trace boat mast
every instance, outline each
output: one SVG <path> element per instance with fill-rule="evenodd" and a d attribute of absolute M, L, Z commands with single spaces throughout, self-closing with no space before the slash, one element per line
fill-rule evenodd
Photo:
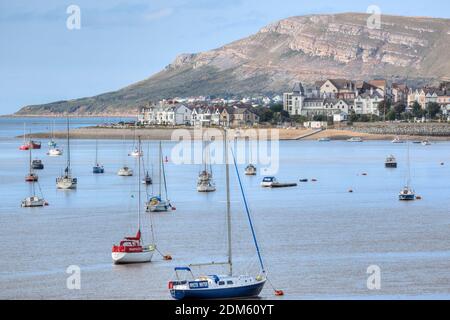
<path fill-rule="evenodd" d="M 265 274 L 265 270 L 258 243 L 257 241 L 255 232 L 249 210 L 248 205 L 245 194 L 243 188 L 239 172 L 236 161 L 235 155 L 233 151 L 232 149 L 232 151 L 233 161 L 240 188 L 241 194 L 243 198 L 244 203 L 247 216 L 255 246 L 260 264 L 261 270 Z"/>
<path fill-rule="evenodd" d="M 407 141 L 407 169 L 408 167 L 407 172 L 407 186 L 409 189 L 410 185 L 410 154 L 409 145 L 409 141 Z"/>
<path fill-rule="evenodd" d="M 33 172 L 32 163 L 32 149 L 30 146 L 29 151 L 29 173 L 31 176 Z"/>
<path fill-rule="evenodd" d="M 140 232 L 141 223 L 140 219 L 141 203 L 141 185 L 140 181 L 141 173 L 141 154 L 139 154 L 138 159 L 138 200 L 138 231 Z M 139 135 L 138 140 L 138 146 L 140 149 L 141 142 L 141 138 Z"/>
<path fill-rule="evenodd" d="M 67 145 L 68 149 L 67 156 L 67 163 L 66 174 L 69 174 L 70 168 L 70 145 L 69 128 L 69 117 L 67 117 Z"/>
<path fill-rule="evenodd" d="M 161 141 L 159 141 L 159 164 L 158 168 L 159 182 L 159 196 L 161 199 L 162 190 L 162 169 L 162 150 Z"/>
<path fill-rule="evenodd" d="M 95 162 L 95 166 L 99 165 L 98 164 L 98 139 L 96 139 L 96 151 Z"/>
<path fill-rule="evenodd" d="M 227 224 L 227 229 L 228 251 L 228 256 L 229 274 L 231 277 L 232 273 L 232 255 L 231 232 L 231 221 L 230 198 L 230 187 L 228 155 L 228 144 L 227 129 L 224 129 L 224 151 L 226 170 L 226 202 Z"/>
<path fill-rule="evenodd" d="M 165 196 L 165 200 L 169 200 L 168 199 L 167 185 L 166 181 L 165 168 L 164 163 L 162 159 L 162 158 L 161 156 L 161 161 L 162 173 L 164 184 Z"/>

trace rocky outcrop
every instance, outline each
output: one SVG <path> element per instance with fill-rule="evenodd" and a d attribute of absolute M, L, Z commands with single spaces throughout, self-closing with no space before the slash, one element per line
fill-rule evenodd
<path fill-rule="evenodd" d="M 62 113 L 60 112 L 89 113 L 135 109 L 140 105 L 151 100 L 181 96 L 204 95 L 239 95 L 279 93 L 289 89 L 295 81 L 310 83 L 327 78 L 348 78 L 361 80 L 378 77 L 416 80 L 428 82 L 450 76 L 450 20 L 444 19 L 401 17 L 382 15 L 380 29 L 372 29 L 367 27 L 368 14 L 350 14 L 314 15 L 288 18 L 268 25 L 255 34 L 211 51 L 192 54 L 180 54 L 173 62 L 160 72 L 147 79 L 117 91 L 90 98 L 57 102 L 45 105 L 24 107 L 19 113 L 23 114 L 49 112 Z"/>

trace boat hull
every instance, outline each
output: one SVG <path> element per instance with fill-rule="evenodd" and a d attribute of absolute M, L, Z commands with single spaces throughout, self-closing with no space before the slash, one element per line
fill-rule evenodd
<path fill-rule="evenodd" d="M 76 179 L 68 178 L 58 178 L 57 181 L 57 188 L 60 189 L 76 189 L 77 185 L 77 183 Z"/>
<path fill-rule="evenodd" d="M 100 174 L 104 173 L 104 169 L 103 167 L 95 166 L 93 168 L 93 173 L 96 174 Z"/>
<path fill-rule="evenodd" d="M 137 252 L 112 252 L 112 259 L 115 265 L 116 264 L 123 264 L 140 263 L 151 262 L 152 257 L 154 252 L 153 250 L 145 250 L 147 251 Z"/>
<path fill-rule="evenodd" d="M 167 201 L 163 201 L 157 204 L 150 204 L 152 203 L 147 204 L 147 212 L 165 212 L 169 211 L 170 207 L 170 202 Z"/>
<path fill-rule="evenodd" d="M 133 171 L 131 170 L 126 170 L 120 169 L 117 174 L 119 176 L 133 176 Z"/>
<path fill-rule="evenodd" d="M 43 207 L 47 205 L 47 202 L 43 199 L 30 199 L 26 198 L 28 199 L 23 200 L 21 204 L 21 207 Z"/>
<path fill-rule="evenodd" d="M 260 283 L 244 286 L 224 288 L 220 288 L 181 289 L 170 289 L 171 296 L 175 299 L 179 300 L 188 299 L 233 299 L 246 298 L 257 297 L 260 293 L 264 286 L 265 281 L 261 281 Z"/>
<path fill-rule="evenodd" d="M 197 191 L 200 192 L 212 192 L 216 191 L 216 190 L 215 186 L 209 185 L 200 185 L 198 186 L 197 187 Z"/>
<path fill-rule="evenodd" d="M 399 200 L 404 201 L 410 201 L 415 200 L 415 195 L 413 194 L 400 194 L 399 196 Z"/>
<path fill-rule="evenodd" d="M 397 168 L 397 163 L 385 163 L 385 167 L 388 168 Z"/>

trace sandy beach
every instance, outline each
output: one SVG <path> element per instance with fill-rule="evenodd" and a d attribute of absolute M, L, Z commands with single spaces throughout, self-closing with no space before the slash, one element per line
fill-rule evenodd
<path fill-rule="evenodd" d="M 328 129 L 320 131 L 311 129 L 299 128 L 258 128 L 256 129 L 234 129 L 230 130 L 230 135 L 239 138 L 243 138 L 247 137 L 263 139 L 296 140 L 315 140 L 326 137 L 332 140 L 345 140 L 354 137 L 360 137 L 366 140 L 393 140 L 398 135 L 386 134 L 372 134 L 354 131 L 346 129 Z M 129 128 L 110 128 L 86 127 L 71 130 L 70 134 L 72 138 L 77 139 L 133 139 L 136 135 L 148 140 L 172 140 L 174 136 L 177 141 L 180 135 L 184 135 L 193 139 L 200 139 L 199 129 L 189 128 L 140 128 L 136 130 Z M 420 140 L 426 138 L 430 140 L 450 140 L 450 137 L 434 137 L 416 136 L 400 135 L 404 139 L 413 139 Z M 220 130 L 213 128 L 203 129 L 210 136 L 216 136 L 216 139 L 220 139 Z M 32 134 L 32 138 L 39 138 L 46 139 L 51 137 L 51 133 L 47 132 Z M 66 137 L 66 132 L 61 131 L 54 133 L 55 138 L 62 139 Z"/>

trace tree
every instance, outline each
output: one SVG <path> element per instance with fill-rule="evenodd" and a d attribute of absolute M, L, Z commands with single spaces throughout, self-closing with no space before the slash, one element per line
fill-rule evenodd
<path fill-rule="evenodd" d="M 358 115 L 356 114 L 354 110 L 352 110 L 349 116 L 349 121 L 352 122 L 352 123 L 357 121 L 358 119 Z"/>
<path fill-rule="evenodd" d="M 391 102 L 389 101 L 383 100 L 378 104 L 378 108 L 379 114 L 383 116 L 387 115 L 387 114 L 391 109 Z"/>
<path fill-rule="evenodd" d="M 396 103 L 398 104 L 394 105 L 394 110 L 397 115 L 398 118 L 400 118 L 400 116 L 404 111 L 405 113 L 406 107 L 403 103 Z"/>
<path fill-rule="evenodd" d="M 272 121 L 274 116 L 274 112 L 270 109 L 265 107 L 262 107 L 259 111 L 260 121 L 263 122 L 270 122 Z"/>
<path fill-rule="evenodd" d="M 283 104 L 281 104 L 277 103 L 279 104 L 274 104 L 270 106 L 270 110 L 272 110 L 274 112 L 279 112 L 283 111 Z"/>
<path fill-rule="evenodd" d="M 439 104 L 435 102 L 430 102 L 432 103 L 428 103 L 427 106 L 426 111 L 430 118 L 432 119 L 436 117 L 436 116 L 440 111 L 440 106 Z"/>
<path fill-rule="evenodd" d="M 424 113 L 424 111 L 421 106 L 416 100 L 413 104 L 412 108 L 412 112 L 414 117 L 419 118 L 423 117 Z"/>
<path fill-rule="evenodd" d="M 390 110 L 386 115 L 386 119 L 390 121 L 392 121 L 396 119 L 396 114 L 394 110 Z"/>

